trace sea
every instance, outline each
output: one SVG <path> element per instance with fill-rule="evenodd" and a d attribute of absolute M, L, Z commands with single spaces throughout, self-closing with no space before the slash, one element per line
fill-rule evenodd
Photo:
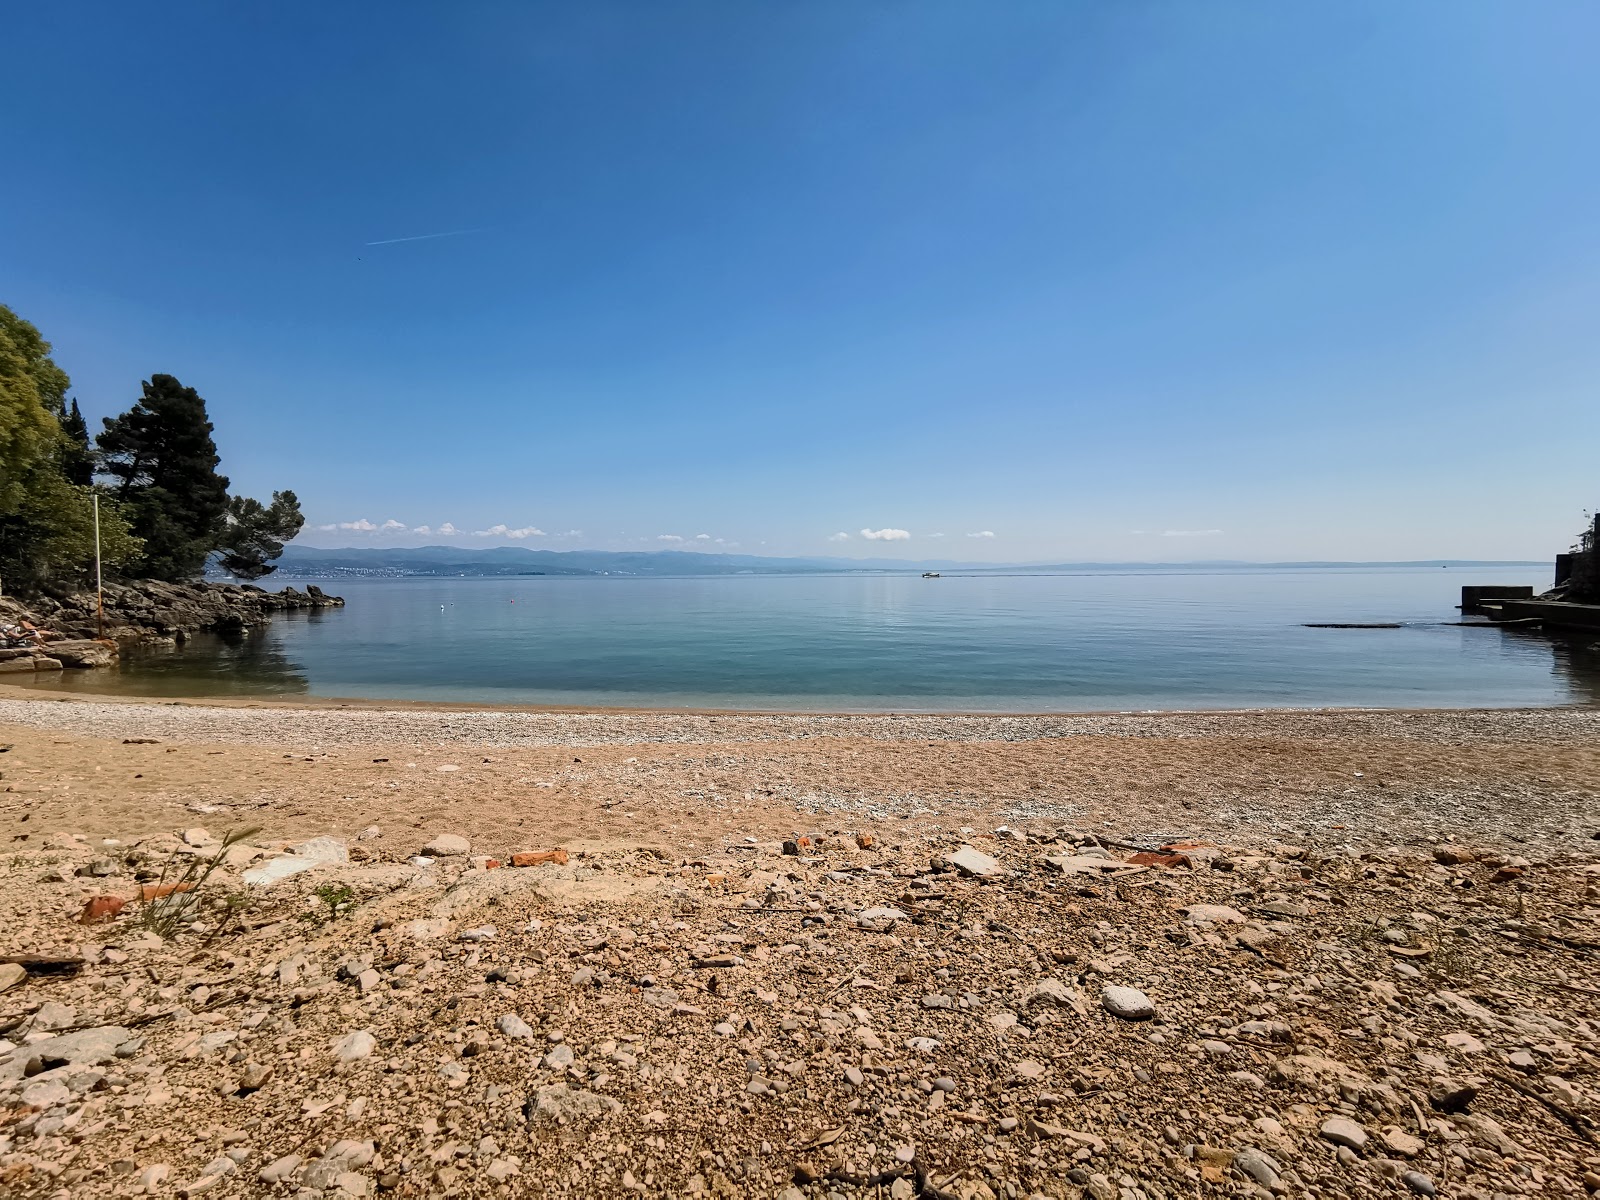
<path fill-rule="evenodd" d="M 1549 567 L 1489 567 L 1154 567 L 1000 573 L 951 571 L 931 580 L 903 574 L 757 575 L 662 577 L 341 578 L 321 585 L 348 600 L 343 609 L 279 616 L 269 627 L 234 638 L 198 636 L 177 647 L 134 648 L 114 671 L 71 672 L 32 685 L 43 689 L 163 697 L 313 697 L 551 706 L 874 712 L 1067 712 L 1349 707 L 1502 707 L 1592 705 L 1600 701 L 1600 637 L 1559 638 L 1528 630 L 1459 626 L 1461 584 L 1549 584 Z M 1308 629 L 1308 623 L 1398 622 L 1394 629 Z"/>

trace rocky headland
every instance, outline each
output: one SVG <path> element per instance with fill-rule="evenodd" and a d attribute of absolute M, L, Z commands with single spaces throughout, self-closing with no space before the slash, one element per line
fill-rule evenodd
<path fill-rule="evenodd" d="M 45 636 L 0 648 L 0 673 L 106 666 L 116 660 L 119 643 L 175 643 L 201 632 L 239 632 L 266 624 L 276 612 L 343 607 L 343 598 L 326 594 L 314 584 L 303 591 L 291 586 L 274 593 L 252 585 L 236 585 L 205 581 L 179 583 L 145 580 L 126 584 L 108 584 L 104 590 L 104 632 L 101 636 L 96 596 L 91 592 L 31 597 L 26 601 L 0 597 L 0 627 L 28 624 L 48 632 Z"/>

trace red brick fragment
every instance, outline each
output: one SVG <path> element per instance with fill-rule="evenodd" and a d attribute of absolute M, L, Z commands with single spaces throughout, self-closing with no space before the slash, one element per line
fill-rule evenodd
<path fill-rule="evenodd" d="M 79 918 L 80 922 L 86 925 L 100 923 L 112 920 L 121 912 L 126 902 L 121 896 L 104 894 L 90 898 L 85 904 Z"/>
<path fill-rule="evenodd" d="M 549 863 L 560 865 L 566 865 L 568 861 L 567 851 L 563 849 L 554 850 L 517 852 L 512 855 L 511 862 L 513 867 L 531 867 Z"/>

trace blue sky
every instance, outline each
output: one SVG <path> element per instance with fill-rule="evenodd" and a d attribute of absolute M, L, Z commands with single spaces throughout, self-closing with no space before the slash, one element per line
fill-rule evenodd
<path fill-rule="evenodd" d="M 226 470 L 241 491 L 294 487 L 312 525 L 376 525 L 307 533 L 319 545 L 456 541 L 565 547 L 730 546 L 757 553 L 1028 559 L 1535 557 L 1563 549 L 1600 495 L 1600 139 L 1594 3 L 971 2 L 214 4 L 34 4 L 6 19 L 7 184 L 0 191 L 0 298 L 42 327 L 92 420 L 127 407 L 151 372 L 174 373 L 209 399 Z"/>

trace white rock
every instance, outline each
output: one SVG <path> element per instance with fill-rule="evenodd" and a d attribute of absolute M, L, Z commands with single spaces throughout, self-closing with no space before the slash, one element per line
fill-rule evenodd
<path fill-rule="evenodd" d="M 1140 990 L 1130 987 L 1118 985 L 1108 985 L 1103 988 L 1101 998 L 1104 1009 L 1112 1015 L 1125 1020 L 1143 1020 L 1155 1016 L 1155 1007 L 1151 1000 Z"/>
<path fill-rule="evenodd" d="M 468 839 L 459 835 L 446 833 L 434 836 L 421 850 L 422 856 L 445 857 L 464 856 L 470 852 L 471 845 Z"/>
<path fill-rule="evenodd" d="M 356 1030 L 335 1041 L 332 1048 L 335 1055 L 341 1062 L 352 1062 L 368 1057 L 376 1047 L 376 1040 L 372 1034 L 365 1030 Z"/>
<path fill-rule="evenodd" d="M 531 1040 L 535 1034 L 532 1029 L 519 1015 L 508 1013 L 499 1017 L 496 1024 L 500 1033 L 507 1037 L 520 1040 Z"/>

